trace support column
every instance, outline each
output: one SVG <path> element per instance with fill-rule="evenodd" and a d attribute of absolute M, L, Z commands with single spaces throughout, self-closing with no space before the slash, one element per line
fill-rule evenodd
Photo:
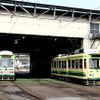
<path fill-rule="evenodd" d="M 88 37 L 85 37 L 83 40 L 83 48 L 88 49 L 90 49 L 90 41 Z"/>

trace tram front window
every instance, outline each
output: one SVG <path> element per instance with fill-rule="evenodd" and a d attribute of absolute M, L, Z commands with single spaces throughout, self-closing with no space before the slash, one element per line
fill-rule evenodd
<path fill-rule="evenodd" d="M 0 67 L 5 67 L 5 68 L 9 67 L 13 67 L 13 64 L 12 61 L 13 63 L 12 59 L 0 59 Z"/>
<path fill-rule="evenodd" d="M 89 59 L 89 63 L 90 69 L 100 69 L 100 59 Z"/>

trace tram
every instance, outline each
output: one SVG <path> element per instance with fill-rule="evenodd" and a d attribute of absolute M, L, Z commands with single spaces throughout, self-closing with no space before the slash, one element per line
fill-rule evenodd
<path fill-rule="evenodd" d="M 1 81 L 6 80 L 15 80 L 15 56 L 11 51 L 3 50 L 4 51 L 0 51 L 0 80 L 3 80 Z"/>
<path fill-rule="evenodd" d="M 81 82 L 87 84 L 85 85 L 89 85 L 89 82 L 94 84 L 94 85 L 98 82 L 100 81 L 100 53 L 79 53 L 81 54 L 77 54 L 62 56 L 53 58 L 51 61 L 51 74 L 53 78 L 57 78 L 66 80 L 75 81 Z"/>

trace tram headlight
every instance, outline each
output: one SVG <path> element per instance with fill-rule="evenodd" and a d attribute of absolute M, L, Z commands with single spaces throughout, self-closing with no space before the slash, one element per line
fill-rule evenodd
<path fill-rule="evenodd" d="M 94 74 L 90 74 L 89 76 L 94 76 Z"/>
<path fill-rule="evenodd" d="M 14 73 L 13 69 L 9 69 L 9 73 Z"/>
<path fill-rule="evenodd" d="M 15 73 L 13 71 L 9 71 L 9 73 Z"/>

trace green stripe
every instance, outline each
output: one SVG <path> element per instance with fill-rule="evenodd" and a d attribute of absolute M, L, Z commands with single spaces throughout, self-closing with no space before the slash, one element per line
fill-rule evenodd
<path fill-rule="evenodd" d="M 56 70 L 52 71 L 52 73 L 65 75 L 70 75 L 75 76 L 86 77 L 86 74 L 84 72 L 80 72 L 76 71 L 78 72 L 74 71 L 59 71 Z"/>
<path fill-rule="evenodd" d="M 21 79 L 17 78 L 16 81 L 20 81 L 24 82 L 22 81 L 27 82 L 31 82 L 29 81 L 38 82 L 57 82 L 55 81 L 59 82 L 57 81 L 61 82 L 58 80 L 53 79 L 41 78 L 35 79 L 35 78 L 23 79 L 19 78 Z"/>
<path fill-rule="evenodd" d="M 90 57 L 88 58 L 96 59 L 100 59 L 100 57 Z"/>
<path fill-rule="evenodd" d="M 36 78 L 38 79 L 34 78 L 18 78 L 13 82 L 62 82 L 62 81 L 54 79 L 51 79 L 47 78 L 49 79 L 45 78 Z M 1 81 L 0 79 L 0 82 L 9 82 L 7 81 Z M 10 80 L 9 79 L 9 81 L 10 81 Z"/>
<path fill-rule="evenodd" d="M 59 74 L 68 75 L 68 72 L 66 71 L 52 71 L 52 73 Z"/>
<path fill-rule="evenodd" d="M 75 76 L 86 77 L 86 74 L 83 72 L 79 72 L 69 71 L 68 74 L 71 75 Z"/>
<path fill-rule="evenodd" d="M 88 57 L 86 56 L 77 56 L 73 57 L 68 57 L 68 59 L 73 58 L 77 58 L 84 57 Z"/>
<path fill-rule="evenodd" d="M 100 72 L 100 69 L 89 69 L 92 70 L 97 70 L 95 71 L 99 70 Z"/>

